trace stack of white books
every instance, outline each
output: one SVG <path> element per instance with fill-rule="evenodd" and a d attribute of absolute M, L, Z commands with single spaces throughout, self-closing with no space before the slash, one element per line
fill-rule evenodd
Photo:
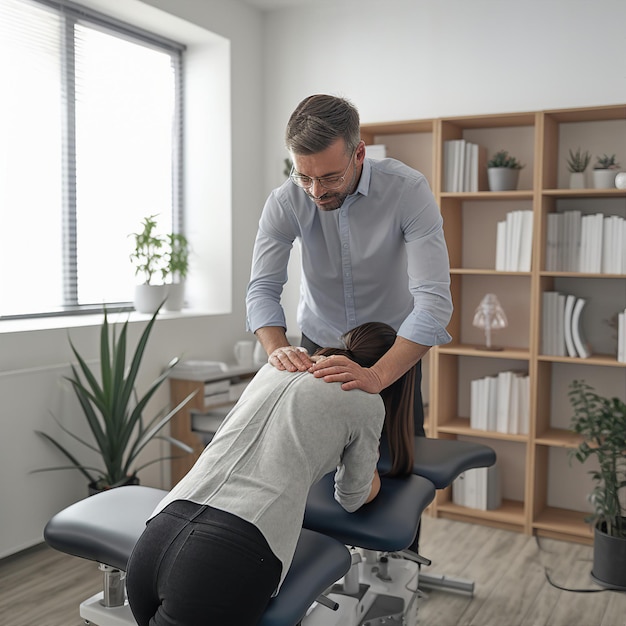
<path fill-rule="evenodd" d="M 467 470 L 458 476 L 452 486 L 452 498 L 454 503 L 458 505 L 483 510 L 494 510 L 500 508 L 502 500 L 499 468 L 497 464 L 487 468 L 483 467 Z"/>
<path fill-rule="evenodd" d="M 546 248 L 546 270 L 591 273 L 626 274 L 626 220 L 619 216 L 606 216 L 600 213 L 585 215 L 577 210 L 560 213 L 550 213 L 547 217 Z"/>
<path fill-rule="evenodd" d="M 497 271 L 520 271 L 529 272 L 531 268 L 532 244 L 533 214 L 532 210 L 518 210 L 507 213 L 506 219 L 497 223 L 496 256 L 495 267 Z"/>
<path fill-rule="evenodd" d="M 484 177 L 486 173 L 486 149 L 463 139 L 444 141 L 444 192 L 476 192 L 486 188 Z"/>
<path fill-rule="evenodd" d="M 591 348 L 586 340 L 582 323 L 582 312 L 588 300 L 570 294 L 568 295 L 557 292 L 543 292 L 542 297 L 542 353 L 546 355 L 588 358 L 591 354 Z"/>
<path fill-rule="evenodd" d="M 379 160 L 386 158 L 386 145 L 380 144 L 371 144 L 365 146 L 366 152 L 366 157 L 374 159 Z"/>
<path fill-rule="evenodd" d="M 472 380 L 470 384 L 471 397 L 470 406 L 470 427 L 477 430 L 492 431 L 509 434 L 528 434 L 530 407 L 530 396 L 529 377 L 526 372 L 508 371 L 503 371 L 494 376 L 489 376 L 479 379 Z"/>

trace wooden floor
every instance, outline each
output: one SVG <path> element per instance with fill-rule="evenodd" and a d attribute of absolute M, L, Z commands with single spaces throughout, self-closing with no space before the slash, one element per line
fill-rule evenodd
<path fill-rule="evenodd" d="M 538 542 L 532 537 L 481 526 L 425 517 L 421 537 L 421 552 L 434 563 L 422 571 L 474 580 L 475 590 L 473 599 L 441 590 L 429 591 L 428 596 L 419 601 L 419 624 L 425 626 L 481 625 L 489 626 L 626 626 L 626 593 L 607 591 L 579 593 L 555 589 L 545 578 L 544 567 L 548 568 L 553 582 L 569 589 L 602 589 L 589 580 L 591 547 L 545 539 Z M 100 590 L 100 575 L 96 564 L 62 554 L 42 546 L 0 561 L 0 625 L 5 626 L 81 626 L 83 622 L 78 614 L 78 603 Z"/>

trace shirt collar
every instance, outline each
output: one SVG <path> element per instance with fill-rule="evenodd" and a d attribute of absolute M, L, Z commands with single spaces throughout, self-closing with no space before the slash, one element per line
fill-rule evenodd
<path fill-rule="evenodd" d="M 359 193 L 362 195 L 367 196 L 369 191 L 370 186 L 371 174 L 371 161 L 367 158 L 365 158 L 363 163 L 361 175 L 358 185 L 354 193 Z"/>

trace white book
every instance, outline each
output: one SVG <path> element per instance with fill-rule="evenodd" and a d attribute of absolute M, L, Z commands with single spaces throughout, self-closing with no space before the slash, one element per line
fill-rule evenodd
<path fill-rule="evenodd" d="M 382 144 L 373 144 L 369 145 L 366 145 L 365 148 L 366 151 L 365 156 L 372 159 L 381 160 L 386 158 L 386 145 Z"/>
<path fill-rule="evenodd" d="M 511 434 L 517 434 L 519 430 L 519 422 L 520 418 L 519 414 L 520 410 L 520 380 L 522 376 L 518 374 L 513 376 L 511 383 L 511 390 L 509 404 L 508 427 L 507 432 Z"/>
<path fill-rule="evenodd" d="M 480 148 L 478 144 L 471 143 L 471 148 L 470 175 L 470 183 L 469 192 L 479 192 L 479 170 Z"/>
<path fill-rule="evenodd" d="M 525 376 L 520 379 L 520 402 L 519 421 L 517 434 L 526 435 L 529 433 L 530 410 L 530 380 L 529 376 Z"/>
<path fill-rule="evenodd" d="M 507 214 L 507 242 L 505 266 L 507 271 L 518 271 L 519 263 L 522 232 L 522 211 L 513 211 Z"/>
<path fill-rule="evenodd" d="M 452 499 L 453 503 L 459 506 L 465 506 L 465 478 L 466 472 L 462 472 L 454 481 L 452 485 Z"/>
<path fill-rule="evenodd" d="M 574 345 L 572 331 L 572 318 L 574 306 L 576 299 L 576 297 L 572 295 L 567 295 L 565 300 L 564 323 L 564 329 L 565 343 L 568 357 L 576 357 L 577 353 Z"/>
<path fill-rule="evenodd" d="M 475 379 L 470 381 L 470 428 L 475 429 L 480 429 L 480 424 L 481 422 L 479 414 L 480 408 L 481 379 Z"/>
<path fill-rule="evenodd" d="M 565 310 L 566 298 L 564 294 L 558 294 L 557 303 L 557 319 L 555 341 L 556 339 L 556 350 L 555 354 L 558 356 L 566 356 L 565 333 L 564 329 L 565 321 Z"/>
<path fill-rule="evenodd" d="M 612 273 L 613 260 L 612 256 L 613 252 L 613 240 L 611 232 L 611 216 L 606 216 L 603 221 L 603 236 L 601 254 L 601 272 L 604 274 L 608 274 Z"/>
<path fill-rule="evenodd" d="M 590 348 L 584 337 L 582 329 L 581 314 L 586 302 L 585 298 L 578 298 L 575 303 L 572 315 L 572 333 L 574 345 L 578 356 L 581 358 L 588 358 L 591 354 Z"/>
<path fill-rule="evenodd" d="M 477 485 L 478 477 L 476 472 L 473 468 L 465 472 L 464 497 L 464 506 L 472 508 L 477 508 L 478 500 L 478 483 Z"/>
<path fill-rule="evenodd" d="M 565 271 L 578 271 L 580 261 L 581 233 L 581 225 L 582 215 L 580 211 L 575 210 L 565 212 L 564 216 L 567 222 L 566 233 L 566 246 L 567 252 L 564 265 L 562 269 Z"/>
<path fill-rule="evenodd" d="M 465 140 L 461 139 L 457 141 L 457 147 L 455 177 L 455 191 L 459 192 L 463 192 L 463 176 L 465 164 Z"/>
<path fill-rule="evenodd" d="M 463 170 L 463 181 L 462 192 L 470 192 L 471 182 L 470 180 L 471 172 L 472 146 L 473 144 L 468 141 L 465 145 L 464 167 Z"/>
<path fill-rule="evenodd" d="M 561 215 L 557 213 L 549 213 L 547 216 L 546 233 L 545 267 L 547 271 L 558 271 L 557 258 L 558 232 Z"/>
<path fill-rule="evenodd" d="M 484 430 L 488 430 L 495 431 L 497 426 L 497 417 L 498 403 L 497 399 L 498 385 L 498 381 L 496 376 L 486 377 L 487 409 L 484 424 Z"/>
<path fill-rule="evenodd" d="M 581 218 L 581 243 L 579 263 L 579 272 L 585 273 L 590 271 L 591 263 L 591 253 L 592 231 L 592 215 L 586 215 Z"/>
<path fill-rule="evenodd" d="M 533 222 L 533 212 L 529 210 L 521 211 L 521 221 L 522 219 L 521 228 L 519 259 L 517 271 L 528 272 L 531 270 L 532 244 Z"/>
<path fill-rule="evenodd" d="M 588 271 L 592 273 L 601 273 L 602 269 L 602 249 L 604 217 L 602 213 L 599 213 L 592 216 L 592 235 L 590 251 L 590 268 Z"/>
<path fill-rule="evenodd" d="M 624 257 L 626 254 L 626 240 L 624 240 L 624 218 L 617 216 L 611 216 L 612 224 L 611 232 L 612 242 L 612 248 L 613 252 L 612 257 L 613 262 L 611 266 L 612 270 L 611 273 L 618 274 L 622 273 L 622 269 L 624 262 Z"/>
<path fill-rule="evenodd" d="M 476 499 L 474 508 L 481 510 L 493 510 L 501 507 L 501 491 L 499 471 L 497 464 L 487 467 L 482 467 L 469 470 L 466 472 L 475 474 L 476 492 Z"/>
<path fill-rule="evenodd" d="M 497 403 L 498 409 L 497 416 L 496 431 L 502 433 L 508 433 L 509 412 L 512 379 L 513 375 L 512 372 L 505 371 L 498 374 L 497 391 Z"/>
<path fill-rule="evenodd" d="M 444 178 L 443 191 L 448 192 L 452 191 L 453 158 L 453 150 L 451 141 L 445 141 L 443 147 L 443 164 Z"/>

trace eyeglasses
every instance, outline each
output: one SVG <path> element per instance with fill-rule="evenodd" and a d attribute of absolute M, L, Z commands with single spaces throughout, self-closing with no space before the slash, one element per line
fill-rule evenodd
<path fill-rule="evenodd" d="M 322 188 L 328 190 L 334 190 L 340 188 L 343 184 L 348 170 L 352 164 L 352 161 L 356 152 L 356 149 L 352 154 L 347 167 L 341 175 L 334 175 L 322 177 L 311 177 L 295 173 L 295 167 L 292 167 L 290 175 L 290 179 L 298 186 L 306 190 L 310 189 L 316 180 Z"/>

